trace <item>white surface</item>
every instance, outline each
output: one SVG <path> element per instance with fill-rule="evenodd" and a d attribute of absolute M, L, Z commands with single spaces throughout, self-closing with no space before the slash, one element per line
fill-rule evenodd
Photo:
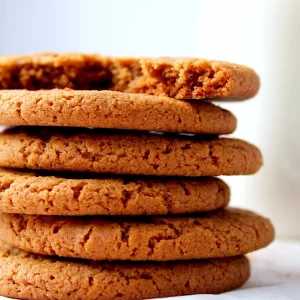
<path fill-rule="evenodd" d="M 300 300 L 300 242 L 288 241 L 276 241 L 270 246 L 254 253 L 249 256 L 252 264 L 252 274 L 250 280 L 240 289 L 220 295 L 199 295 L 167 298 L 169 300 L 173 299 L 192 300 L 232 300 L 236 299 L 251 300 L 271 299 L 282 300 Z"/>
<path fill-rule="evenodd" d="M 250 300 L 272 299 L 281 300 L 298 300 L 300 296 L 300 242 L 290 241 L 276 241 L 269 247 L 256 252 L 249 256 L 252 264 L 252 274 L 250 280 L 241 288 L 237 290 L 219 295 L 200 295 L 165 298 L 169 300 L 177 299 L 184 300 L 233 300 L 237 299 Z M 0 297 L 0 300 L 9 299 L 4 297 Z"/>

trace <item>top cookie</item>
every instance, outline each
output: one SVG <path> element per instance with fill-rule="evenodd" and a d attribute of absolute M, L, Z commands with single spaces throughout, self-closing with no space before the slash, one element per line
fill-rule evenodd
<path fill-rule="evenodd" d="M 0 89 L 27 89 L 31 90 L 61 88 L 68 87 L 74 89 L 99 90 L 108 89 L 116 91 L 135 93 L 142 93 L 167 96 L 179 99 L 202 99 L 206 98 L 229 99 L 246 99 L 254 96 L 259 88 L 259 76 L 251 69 L 240 65 L 219 61 L 214 61 L 192 58 L 171 58 L 167 57 L 155 58 L 131 58 L 103 57 L 98 55 L 71 53 L 60 54 L 50 53 L 41 53 L 36 55 L 0 57 Z"/>
<path fill-rule="evenodd" d="M 62 90 L 55 89 L 53 90 L 32 91 L 22 90 L 0 90 L 0 124 L 5 125 L 26 125 L 49 126 L 61 126 L 107 128 L 172 132 L 181 132 L 203 134 L 225 134 L 232 133 L 236 126 L 236 118 L 230 112 L 212 104 L 202 101 L 186 102 L 167 97 L 125 93 L 110 91 L 76 91 L 68 89 Z"/>

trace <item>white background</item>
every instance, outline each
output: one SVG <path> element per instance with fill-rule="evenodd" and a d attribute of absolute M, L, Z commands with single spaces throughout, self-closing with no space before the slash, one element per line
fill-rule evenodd
<path fill-rule="evenodd" d="M 219 0 L 196 1 L 157 0 L 147 1 L 129 0 L 125 1 L 69 0 L 0 0 L 0 54 L 20 54 L 44 51 L 73 51 L 96 52 L 109 55 L 166 56 L 193 56 L 206 58 L 227 60 L 248 65 L 254 68 L 261 75 L 262 87 L 259 94 L 255 99 L 240 103 L 232 103 L 224 105 L 235 113 L 239 120 L 239 127 L 234 135 L 245 139 L 258 145 L 263 151 L 265 164 L 262 170 L 256 176 L 225 178 L 232 188 L 232 204 L 253 209 L 271 217 L 275 224 L 279 236 L 300 238 L 300 223 L 299 219 L 300 203 L 299 195 L 300 177 L 300 145 L 298 139 L 300 103 L 299 75 L 300 55 L 300 1 L 294 0 Z"/>

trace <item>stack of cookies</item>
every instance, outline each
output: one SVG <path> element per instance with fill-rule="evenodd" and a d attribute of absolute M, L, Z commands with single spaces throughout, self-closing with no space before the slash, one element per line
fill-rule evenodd
<path fill-rule="evenodd" d="M 252 212 L 227 207 L 230 196 L 228 185 L 214 176 L 254 174 L 262 165 L 261 153 L 256 147 L 244 141 L 218 136 L 232 133 L 236 126 L 236 120 L 232 113 L 202 99 L 246 99 L 255 95 L 259 87 L 259 78 L 252 69 L 228 63 L 195 59 L 145 58 L 116 58 L 75 54 L 40 54 L 21 57 L 2 57 L 0 61 L 0 124 L 17 126 L 5 130 L 0 136 L 0 236 L 2 242 L 0 252 L 0 295 L 25 299 L 139 299 L 203 293 L 219 293 L 239 287 L 248 279 L 250 272 L 249 262 L 244 255 L 269 244 L 274 239 L 274 231 L 270 221 Z"/>

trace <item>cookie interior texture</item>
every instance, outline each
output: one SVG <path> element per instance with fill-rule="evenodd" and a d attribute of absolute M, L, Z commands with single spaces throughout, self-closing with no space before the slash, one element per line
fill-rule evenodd
<path fill-rule="evenodd" d="M 224 62 L 190 58 L 170 58 L 166 57 L 158 58 L 117 58 L 75 53 L 67 54 L 43 53 L 31 56 L 0 57 L 0 89 L 27 89 L 32 90 L 43 89 L 62 88 L 108 90 L 106 89 L 124 92 L 143 93 L 158 95 L 163 95 L 180 99 L 226 98 L 237 99 L 243 99 L 253 97 L 259 89 L 259 77 L 252 69 L 239 65 Z"/>

